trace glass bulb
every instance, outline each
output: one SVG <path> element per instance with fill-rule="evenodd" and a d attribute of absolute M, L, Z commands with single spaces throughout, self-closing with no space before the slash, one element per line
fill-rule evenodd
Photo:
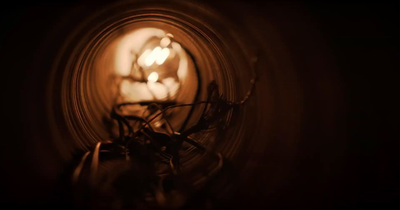
<path fill-rule="evenodd" d="M 118 67 L 117 72 L 122 78 L 120 85 L 121 100 L 138 101 L 149 98 L 153 98 L 153 100 L 174 100 L 180 89 L 181 83 L 181 79 L 185 79 L 186 73 L 188 66 L 186 54 L 183 48 L 181 48 L 179 43 L 175 42 L 172 34 L 164 33 L 163 35 L 159 34 L 161 31 L 160 29 L 146 29 L 135 31 L 125 36 L 128 38 L 123 38 L 121 42 L 118 46 L 120 46 L 116 60 L 120 63 L 115 67 Z M 128 57 L 128 52 L 130 53 Z M 128 80 L 128 82 L 123 80 Z"/>

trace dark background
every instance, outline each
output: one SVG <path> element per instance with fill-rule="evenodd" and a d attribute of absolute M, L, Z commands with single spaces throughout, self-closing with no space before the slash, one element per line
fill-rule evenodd
<path fill-rule="evenodd" d="M 298 170 L 288 183 L 285 193 L 275 195 L 274 199 L 266 199 L 267 195 L 261 191 L 250 193 L 253 197 L 246 198 L 245 201 L 268 206 L 263 200 L 274 200 L 272 207 L 298 209 L 309 208 L 396 209 L 400 198 L 399 175 L 394 171 L 399 167 L 398 148 L 395 144 L 398 140 L 398 124 L 397 111 L 399 106 L 395 101 L 399 95 L 397 86 L 399 78 L 394 75 L 400 68 L 398 8 L 399 4 L 379 1 L 372 3 L 351 1 L 347 2 L 288 1 L 280 2 L 237 1 L 255 9 L 278 28 L 282 37 L 292 54 L 297 55 L 294 63 L 299 66 L 316 62 L 320 51 L 327 55 L 340 79 L 336 87 L 341 90 L 340 104 L 343 104 L 340 130 L 343 138 L 332 140 L 327 146 L 313 134 L 313 129 L 318 130 L 318 122 L 312 121 L 313 115 L 309 116 L 311 124 L 304 131 L 304 138 L 299 144 L 298 162 L 295 166 Z M 47 206 L 56 203 L 53 193 L 55 177 L 51 177 L 54 173 L 51 168 L 40 168 L 36 161 L 47 161 L 33 155 L 29 152 L 36 137 L 31 135 L 30 125 L 25 120 L 25 113 L 42 111 L 31 108 L 30 103 L 44 99 L 38 90 L 35 95 L 31 95 L 29 89 L 42 90 L 45 77 L 42 70 L 33 68 L 38 55 L 37 49 L 53 49 L 52 46 L 42 46 L 55 25 L 60 23 L 61 15 L 72 7 L 79 7 L 82 2 L 84 7 L 105 2 L 78 1 L 64 1 L 37 1 L 29 3 L 12 3 L 1 8 L 0 60 L 1 72 L 1 106 L 2 132 L 0 152 L 1 174 L 0 186 L 1 191 L 0 204 L 20 206 Z M 319 154 L 321 150 L 340 157 L 334 159 L 340 166 L 338 171 L 315 178 L 312 174 L 317 174 L 332 163 L 320 162 L 318 158 L 313 158 L 313 154 Z M 309 94 L 309 109 L 318 109 L 318 99 L 312 98 L 314 91 L 305 84 L 305 95 Z M 330 182 L 332 187 L 326 189 L 320 188 L 321 182 Z M 35 80 L 38 86 L 28 86 L 26 81 Z M 323 40 L 321 45 L 313 46 L 313 40 Z M 229 3 L 213 3 L 218 7 L 224 4 L 229 11 Z M 36 71 L 40 74 L 35 77 L 29 76 Z M 42 119 L 36 119 L 40 125 Z M 309 34 L 306 29 L 313 29 Z"/>

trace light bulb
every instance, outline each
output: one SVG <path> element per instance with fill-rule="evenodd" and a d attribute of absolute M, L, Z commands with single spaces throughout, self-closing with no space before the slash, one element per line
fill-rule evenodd
<path fill-rule="evenodd" d="M 117 72 L 124 77 L 120 87 L 121 95 L 125 100 L 135 101 L 153 98 L 156 100 L 174 99 L 180 89 L 180 79 L 185 78 L 188 65 L 184 50 L 180 46 L 180 44 L 174 41 L 172 34 L 164 33 L 165 34 L 149 33 L 157 31 L 151 31 L 147 30 L 133 32 L 131 35 L 127 35 L 126 41 L 120 44 L 121 52 L 118 51 L 117 61 L 121 62 L 115 67 L 119 67 Z"/>

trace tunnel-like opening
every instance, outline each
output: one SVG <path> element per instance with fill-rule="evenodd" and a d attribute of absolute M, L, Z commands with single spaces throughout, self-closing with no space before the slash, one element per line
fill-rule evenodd
<path fill-rule="evenodd" d="M 218 95 L 226 101 L 246 101 L 250 94 L 255 80 L 255 69 L 257 57 L 248 34 L 242 35 L 230 22 L 200 6 L 196 13 L 187 13 L 196 4 L 180 2 L 158 3 L 131 2 L 115 4 L 83 21 L 69 37 L 54 64 L 48 100 L 54 143 L 62 159 L 67 162 L 93 148 L 99 142 L 105 143 L 116 138 L 119 127 L 110 114 L 115 106 L 122 103 L 140 103 L 122 110 L 126 114 L 145 116 L 150 107 L 139 104 L 150 101 L 159 104 L 171 103 L 178 104 L 192 104 L 208 100 L 209 88 L 213 80 L 218 86 Z M 179 152 L 180 160 L 179 164 L 188 182 L 196 189 L 200 189 L 211 177 L 221 165 L 223 160 L 234 161 L 241 158 L 244 146 L 251 143 L 247 137 L 251 135 L 252 123 L 255 123 L 256 111 L 249 112 L 254 103 L 246 105 L 241 104 L 218 119 L 217 126 L 195 133 L 189 137 L 206 149 L 207 153 L 199 153 L 193 145 L 185 143 Z M 167 120 L 155 120 L 148 124 L 157 128 L 170 123 L 170 130 L 182 132 L 198 123 L 205 109 L 204 106 L 192 106 L 173 108 L 167 112 Z M 105 173 L 121 170 L 121 165 L 111 166 L 106 164 L 101 170 Z M 228 181 L 224 178 L 219 187 L 225 186 Z"/>

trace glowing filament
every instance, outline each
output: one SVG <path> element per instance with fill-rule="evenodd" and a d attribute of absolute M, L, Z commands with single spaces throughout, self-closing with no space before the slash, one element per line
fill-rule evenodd
<path fill-rule="evenodd" d="M 141 57 L 143 56 L 147 56 L 144 62 L 146 66 L 151 66 L 155 62 L 159 65 L 163 64 L 168 57 L 170 53 L 170 49 L 166 48 L 161 49 L 161 47 L 155 47 L 149 54 L 146 50 L 142 55 Z"/>
<path fill-rule="evenodd" d="M 147 56 L 145 60 L 145 64 L 146 66 L 150 66 L 154 63 L 161 53 L 161 47 L 157 47 L 155 48 L 154 48 L 152 52 Z"/>
<path fill-rule="evenodd" d="M 163 48 L 159 56 L 157 57 L 156 62 L 159 65 L 163 64 L 168 57 L 170 53 L 170 50 L 167 48 Z"/>
<path fill-rule="evenodd" d="M 149 78 L 147 78 L 149 82 L 157 82 L 157 81 L 159 77 L 158 73 L 154 72 L 153 72 L 147 77 Z"/>

